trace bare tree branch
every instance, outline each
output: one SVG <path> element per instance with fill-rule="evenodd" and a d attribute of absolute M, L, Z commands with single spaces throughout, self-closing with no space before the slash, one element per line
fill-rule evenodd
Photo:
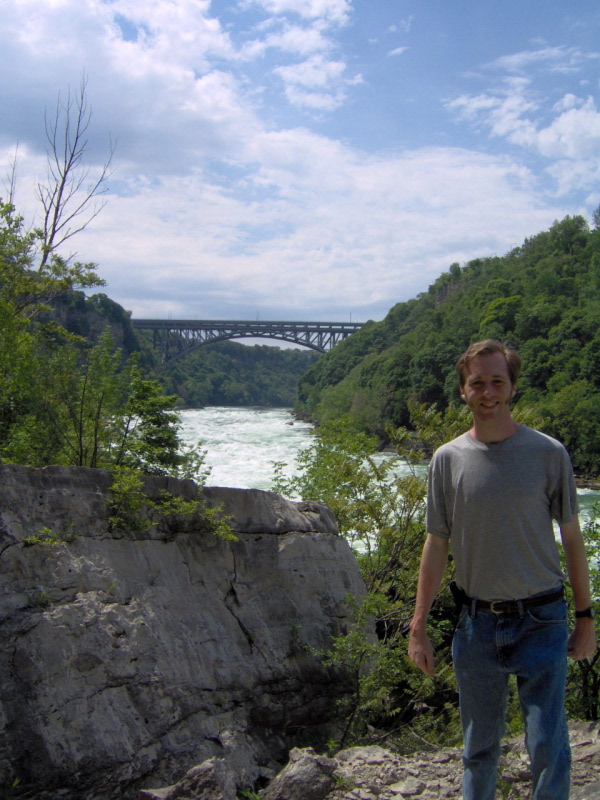
<path fill-rule="evenodd" d="M 48 170 L 46 182 L 37 184 L 37 193 L 44 210 L 42 234 L 42 251 L 39 271 L 44 268 L 51 253 L 66 241 L 85 229 L 100 212 L 107 202 L 100 197 L 107 192 L 106 183 L 111 173 L 110 169 L 115 147 L 111 140 L 109 146 L 109 156 L 96 179 L 88 186 L 84 187 L 91 168 L 84 166 L 84 157 L 88 150 L 87 134 L 92 114 L 86 98 L 87 78 L 84 74 L 77 97 L 73 98 L 69 89 L 66 101 L 62 101 L 59 93 L 54 117 L 51 121 L 45 113 L 45 128 L 48 145 Z"/>
<path fill-rule="evenodd" d="M 16 187 L 16 180 L 18 157 L 18 153 L 19 143 L 17 142 L 14 155 L 11 163 L 7 171 L 6 177 L 3 181 L 3 185 L 6 195 L 8 203 L 14 207 L 15 203 Z"/>

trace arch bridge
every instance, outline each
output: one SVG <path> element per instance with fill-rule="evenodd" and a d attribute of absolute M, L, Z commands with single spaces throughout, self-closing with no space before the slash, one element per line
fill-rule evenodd
<path fill-rule="evenodd" d="M 153 335 L 153 346 L 161 351 L 163 363 L 173 362 L 200 346 L 214 342 L 240 338 L 267 338 L 291 342 L 323 353 L 328 351 L 337 343 L 363 327 L 365 323 L 311 322 L 202 320 L 175 320 L 131 319 L 134 329 L 151 331 Z"/>

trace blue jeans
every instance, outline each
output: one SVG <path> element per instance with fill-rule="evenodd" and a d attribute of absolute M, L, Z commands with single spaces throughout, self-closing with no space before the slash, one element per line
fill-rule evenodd
<path fill-rule="evenodd" d="M 489 611 L 462 609 L 452 648 L 454 664 L 459 691 L 464 743 L 463 800 L 493 800 L 495 796 L 500 742 L 504 732 L 509 675 L 516 675 L 520 704 L 525 723 L 527 749 L 530 757 L 533 782 L 533 800 L 568 800 L 571 762 L 565 707 L 568 637 L 566 607 L 563 598 L 550 603 L 524 610 L 522 615 L 499 615 Z"/>

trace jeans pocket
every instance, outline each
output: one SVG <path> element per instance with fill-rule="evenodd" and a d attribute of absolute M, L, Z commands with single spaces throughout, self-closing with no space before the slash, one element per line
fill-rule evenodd
<path fill-rule="evenodd" d="M 556 601 L 531 608 L 527 610 L 527 615 L 530 620 L 541 625 L 567 625 L 567 614 L 566 603 L 561 599 Z"/>

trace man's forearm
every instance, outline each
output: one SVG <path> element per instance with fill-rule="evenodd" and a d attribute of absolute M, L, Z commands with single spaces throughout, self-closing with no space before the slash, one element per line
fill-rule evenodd
<path fill-rule="evenodd" d="M 433 602 L 439 590 L 448 559 L 448 540 L 441 537 L 428 534 L 423 550 L 420 567 L 415 610 L 410 626 L 412 633 L 425 630 L 428 616 Z"/>
<path fill-rule="evenodd" d="M 428 534 L 423 550 L 420 568 L 415 611 L 410 626 L 408 653 L 409 659 L 427 675 L 433 675 L 435 667 L 435 657 L 431 643 L 427 635 L 426 624 L 430 609 L 434 599 L 438 592 L 447 562 L 448 552 L 448 540 L 443 538 Z"/>
<path fill-rule="evenodd" d="M 560 526 L 562 543 L 565 555 L 570 586 L 573 592 L 576 610 L 583 610 L 591 605 L 591 595 L 589 575 L 589 570 L 583 537 L 580 528 L 578 519 L 575 515 L 569 523 Z"/>
<path fill-rule="evenodd" d="M 590 607 L 592 603 L 589 575 L 589 570 L 583 537 L 581 533 L 577 516 L 574 516 L 570 522 L 560 526 L 561 536 L 567 564 L 567 570 L 571 587 L 573 593 L 576 611 L 581 611 Z M 577 619 L 574 629 L 569 638 L 568 649 L 568 655 L 575 660 L 590 658 L 594 655 L 596 648 L 596 636 L 595 621 L 592 617 Z"/>

